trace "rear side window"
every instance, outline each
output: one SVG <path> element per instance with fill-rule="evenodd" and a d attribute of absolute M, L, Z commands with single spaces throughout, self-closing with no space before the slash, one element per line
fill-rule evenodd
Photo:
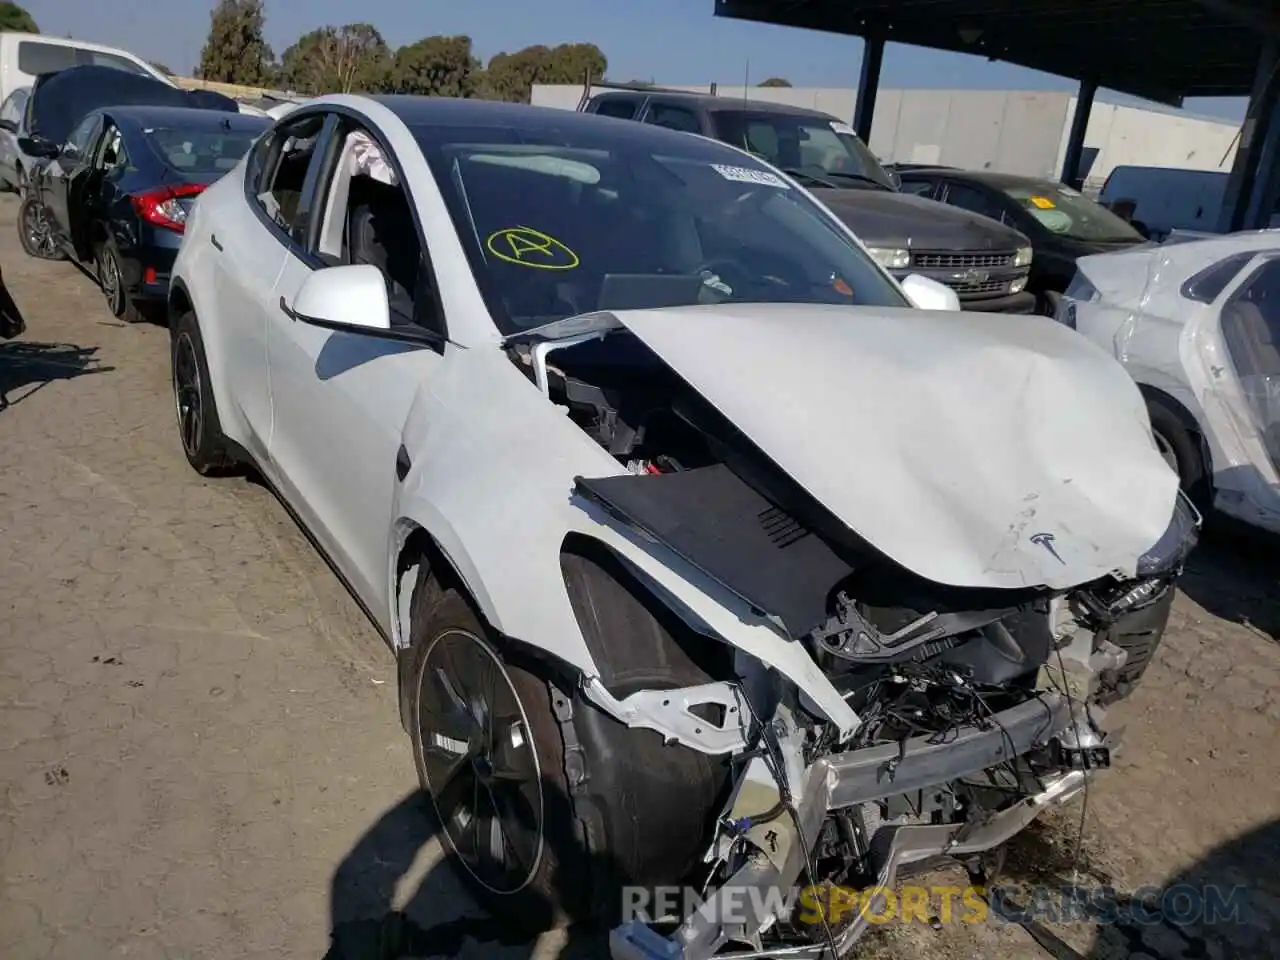
<path fill-rule="evenodd" d="M 21 41 L 18 45 L 18 67 L 21 72 L 32 76 L 67 69 L 77 65 L 77 51 L 75 47 L 32 41 Z"/>
<path fill-rule="evenodd" d="M 245 132 L 169 129 L 153 129 L 145 134 L 149 146 L 167 166 L 182 173 L 202 175 L 224 173 L 232 169 L 252 146 L 254 135 Z"/>
<path fill-rule="evenodd" d="M 1181 294 L 1185 298 L 1204 303 L 1212 303 L 1235 278 L 1245 266 L 1257 256 L 1260 251 L 1251 251 L 1230 256 L 1204 269 L 1187 280 L 1181 288 Z"/>
<path fill-rule="evenodd" d="M 597 100 L 594 105 L 592 112 L 600 115 L 630 120 L 635 118 L 640 101 L 623 98 L 611 97 Z"/>

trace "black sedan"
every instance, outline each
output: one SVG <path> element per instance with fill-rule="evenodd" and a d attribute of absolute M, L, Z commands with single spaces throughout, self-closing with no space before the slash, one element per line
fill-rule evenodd
<path fill-rule="evenodd" d="M 47 228 L 59 250 L 93 265 L 113 315 L 137 320 L 137 305 L 147 301 L 161 301 L 167 296 L 170 271 L 182 238 L 187 213 L 197 194 L 236 165 L 270 121 L 264 118 L 203 109 L 144 106 L 131 106 L 93 111 L 81 120 L 68 138 L 57 161 L 42 168 L 32 184 L 33 199 L 44 208 Z"/>
<path fill-rule="evenodd" d="M 1036 295 L 1040 311 L 1053 316 L 1058 299 L 1075 274 L 1075 261 L 1081 256 L 1118 250 L 1147 242 L 1131 225 L 1096 202 L 1065 185 L 1046 179 L 989 172 L 962 171 L 950 168 L 899 167 L 902 190 L 978 213 L 1017 229 L 1031 240 L 1034 252 L 1028 289 Z"/>

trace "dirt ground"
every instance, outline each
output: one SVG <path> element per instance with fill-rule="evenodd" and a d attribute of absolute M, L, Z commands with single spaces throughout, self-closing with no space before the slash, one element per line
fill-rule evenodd
<path fill-rule="evenodd" d="M 6 959 L 295 957 L 331 960 L 395 960 L 398 956 L 539 957 L 600 954 L 599 940 L 551 933 L 536 944 L 504 942 L 503 927 L 484 918 L 449 875 L 418 795 L 406 738 L 398 726 L 392 659 L 381 641 L 269 491 L 246 480 L 201 481 L 184 464 L 173 422 L 165 329 L 113 321 L 92 281 L 71 265 L 31 261 L 21 253 L 14 228 L 16 199 L 0 198 L 0 264 L 29 329 L 0 350 L 0 612 L 0 955 Z M 858 955 L 879 958 L 1250 958 L 1280 955 L 1280 672 L 1280 549 L 1226 538 L 1201 548 L 1185 581 L 1170 633 L 1143 685 L 1107 719 L 1125 730 L 1125 749 L 1087 795 L 1016 841 L 1006 871 L 1012 882 L 1108 884 L 1124 895 L 1149 886 L 1210 883 L 1243 890 L 1238 921 L 1216 925 L 1051 923 L 1030 932 L 1011 922 L 887 925 L 861 943 Z"/>

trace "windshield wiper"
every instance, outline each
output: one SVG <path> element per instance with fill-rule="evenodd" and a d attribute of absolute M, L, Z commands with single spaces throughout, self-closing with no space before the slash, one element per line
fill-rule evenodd
<path fill-rule="evenodd" d="M 808 181 L 815 184 L 826 187 L 835 189 L 839 189 L 839 185 L 826 178 L 801 170 L 793 168 L 783 168 L 783 172 L 793 177 Z"/>
<path fill-rule="evenodd" d="M 834 177 L 845 178 L 870 184 L 884 190 L 893 191 L 893 187 L 886 184 L 879 180 L 867 175 L 842 171 L 829 171 L 827 176 Z"/>

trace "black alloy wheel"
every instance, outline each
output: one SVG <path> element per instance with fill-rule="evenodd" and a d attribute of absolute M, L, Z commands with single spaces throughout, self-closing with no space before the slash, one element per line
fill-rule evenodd
<path fill-rule="evenodd" d="M 450 846 L 472 879 L 494 894 L 507 897 L 522 890 L 538 872 L 544 845 L 544 804 L 540 768 L 527 713 L 510 675 L 494 650 L 473 632 L 448 626 L 431 641 L 418 674 L 417 716 L 422 776 Z"/>

